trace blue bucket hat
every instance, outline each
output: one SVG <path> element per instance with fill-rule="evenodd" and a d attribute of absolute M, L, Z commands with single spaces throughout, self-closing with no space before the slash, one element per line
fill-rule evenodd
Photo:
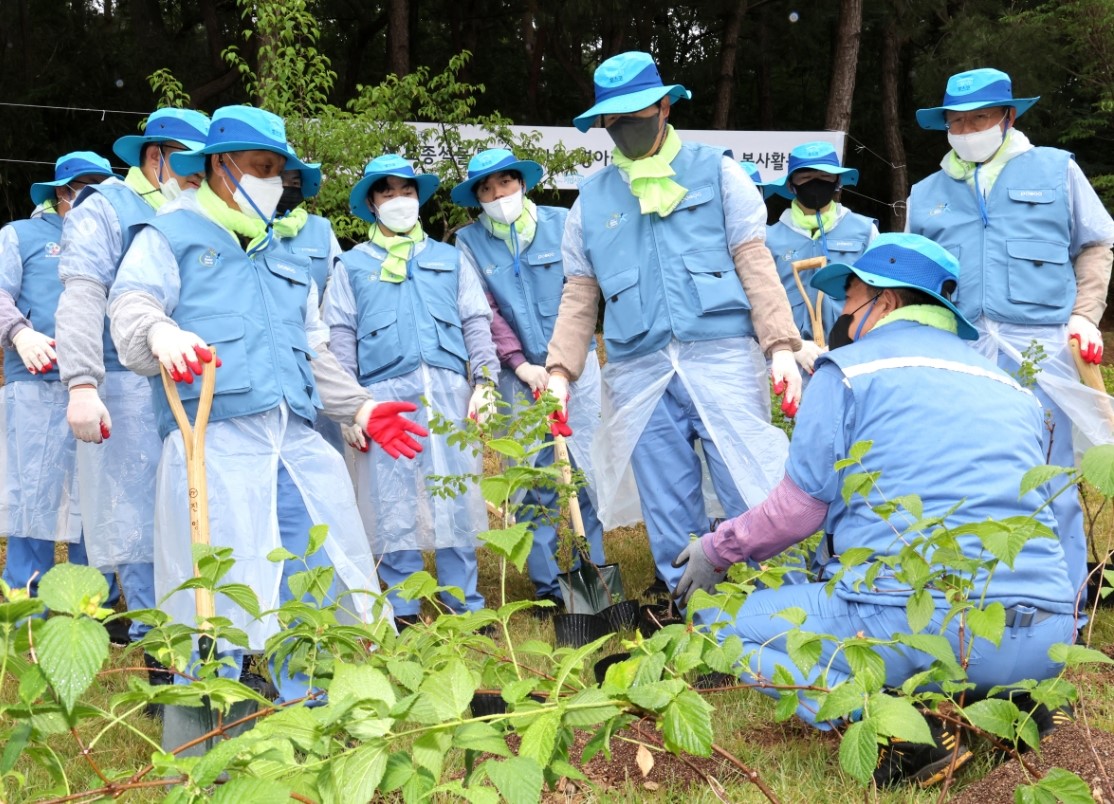
<path fill-rule="evenodd" d="M 842 167 L 836 149 L 829 142 L 817 141 L 802 144 L 792 149 L 789 155 L 787 170 L 784 176 L 765 185 L 770 194 L 775 194 L 791 200 L 795 197 L 788 187 L 788 183 L 793 173 L 799 170 L 810 169 L 838 176 L 841 186 L 854 186 L 858 183 L 859 174 L 857 169 Z"/>
<path fill-rule="evenodd" d="M 1011 79 L 1007 73 L 992 68 L 978 68 L 953 75 L 948 80 L 942 106 L 917 110 L 916 115 L 917 122 L 922 128 L 932 130 L 946 130 L 945 111 L 965 111 L 998 106 L 1009 106 L 1016 109 L 1016 117 L 1020 116 L 1039 100 L 1039 96 L 1030 98 L 1013 98 Z"/>
<path fill-rule="evenodd" d="M 540 164 L 530 160 L 518 160 L 510 150 L 499 148 L 492 148 L 478 153 L 469 160 L 467 179 L 454 187 L 450 195 L 453 202 L 461 206 L 480 206 L 475 193 L 475 185 L 492 174 L 508 171 L 517 171 L 521 173 L 524 184 L 524 192 L 528 192 L 538 184 L 544 172 Z"/>
<path fill-rule="evenodd" d="M 181 175 L 204 172 L 207 155 L 248 150 L 265 150 L 286 156 L 285 170 L 304 170 L 309 168 L 288 148 L 284 122 L 281 117 L 264 110 L 248 106 L 239 105 L 219 108 L 214 113 L 203 146 L 192 150 L 173 153 L 170 157 L 171 167 Z"/>
<path fill-rule="evenodd" d="M 169 141 L 178 141 L 189 150 L 195 150 L 203 147 L 210 124 L 209 118 L 201 112 L 189 109 L 163 108 L 155 111 L 148 118 L 142 135 L 128 135 L 120 138 L 113 144 L 113 152 L 128 165 L 135 167 L 140 166 L 142 150 L 146 144 Z"/>
<path fill-rule="evenodd" d="M 55 197 L 55 188 L 66 185 L 77 177 L 89 174 L 107 176 L 115 176 L 108 161 L 96 153 L 87 151 L 76 151 L 65 154 L 56 160 L 54 171 L 55 181 L 33 183 L 31 187 L 30 196 L 34 204 L 39 205 L 51 200 Z"/>
<path fill-rule="evenodd" d="M 316 196 L 320 190 L 322 179 L 321 163 L 313 163 L 305 162 L 303 168 L 299 169 L 301 180 L 301 189 L 303 198 L 310 198 Z M 296 152 L 291 144 L 288 141 L 287 146 L 288 155 L 293 156 L 297 158 Z"/>
<path fill-rule="evenodd" d="M 595 104 L 573 120 L 574 124 L 581 132 L 587 132 L 601 115 L 633 113 L 648 107 L 668 95 L 674 102 L 680 99 L 691 99 L 691 93 L 681 85 L 663 85 L 658 69 L 648 52 L 630 51 L 612 57 L 603 62 L 594 72 Z"/>
<path fill-rule="evenodd" d="M 968 340 L 977 340 L 979 333 L 944 294 L 946 282 L 958 283 L 959 263 L 951 253 L 935 242 L 920 235 L 904 233 L 888 233 L 877 236 L 853 265 L 834 263 L 820 270 L 811 278 L 811 285 L 835 300 L 846 299 L 846 278 L 852 273 L 866 284 L 878 288 L 908 287 L 926 293 L 939 301 L 956 315 L 959 337 Z"/>
<path fill-rule="evenodd" d="M 417 185 L 419 207 L 429 199 L 440 184 L 440 179 L 434 174 L 425 173 L 417 174 L 409 161 L 398 155 L 388 154 L 377 157 L 369 162 L 364 170 L 364 174 L 351 191 L 349 201 L 351 214 L 373 224 L 376 220 L 367 202 L 372 186 L 379 179 L 390 176 L 414 180 Z"/>

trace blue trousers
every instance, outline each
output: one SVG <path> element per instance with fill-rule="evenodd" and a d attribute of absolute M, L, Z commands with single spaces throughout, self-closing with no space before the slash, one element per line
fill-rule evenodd
<path fill-rule="evenodd" d="M 904 597 L 887 606 L 851 601 L 826 593 L 823 583 L 809 583 L 751 592 L 734 621 L 717 633 L 720 640 L 736 634 L 743 642 L 744 652 L 754 651 L 742 681 L 771 680 L 778 665 L 786 669 L 799 685 L 813 684 L 827 667 L 826 686 L 833 687 L 853 675 L 843 652 L 835 652 L 835 643 L 825 640 L 818 665 L 805 674 L 790 660 L 785 636 L 793 627 L 776 613 L 790 607 L 799 607 L 807 613 L 801 630 L 846 639 L 860 633 L 883 640 L 909 630 Z M 1038 623 L 1025 624 L 1019 615 L 997 647 L 983 639 L 976 639 L 969 652 L 968 679 L 976 685 L 975 695 L 985 695 L 992 686 L 1009 684 L 1025 679 L 1043 680 L 1058 675 L 1061 666 L 1048 659 L 1048 649 L 1057 642 L 1074 642 L 1074 618 L 1067 614 L 1054 614 Z M 914 674 L 928 669 L 934 661 L 930 655 L 901 646 L 873 648 L 885 663 L 885 686 L 897 688 Z M 955 617 L 943 628 L 946 609 L 938 609 L 924 633 L 945 635 L 959 656 L 959 621 Z M 799 693 L 798 717 L 822 730 L 831 725 L 815 721 L 817 703 L 803 693 Z M 762 693 L 778 698 L 777 690 L 757 687 Z"/>
<path fill-rule="evenodd" d="M 648 533 L 650 550 L 656 566 L 656 574 L 673 591 L 684 570 L 672 567 L 672 562 L 690 540 L 690 534 L 701 535 L 707 532 L 709 521 L 705 508 L 702 490 L 702 468 L 699 455 L 695 451 L 696 440 L 700 439 L 716 494 L 728 517 L 739 516 L 747 508 L 715 444 L 711 439 L 680 377 L 675 375 L 663 393 L 633 451 L 631 463 L 639 493 L 641 509 Z"/>
<path fill-rule="evenodd" d="M 441 599 L 453 612 L 476 611 L 484 607 L 484 597 L 478 593 L 478 569 L 475 550 L 470 548 L 444 548 L 435 550 L 435 558 L 437 577 L 440 585 L 460 587 L 465 595 L 464 603 L 451 595 L 441 593 Z M 390 552 L 377 557 L 379 562 L 378 574 L 385 587 L 395 587 L 415 573 L 425 569 L 421 550 L 403 550 Z M 420 609 L 420 600 L 403 600 L 397 593 L 396 589 L 387 593 L 396 616 L 411 618 L 416 616 Z"/>
<path fill-rule="evenodd" d="M 32 597 L 37 594 L 39 580 L 55 563 L 55 542 L 41 539 L 18 537 L 8 537 L 6 559 L 2 575 L 5 582 L 12 588 L 26 588 L 29 584 Z M 79 565 L 87 565 L 88 561 L 83 538 L 76 542 L 68 544 L 68 562 Z M 109 597 L 104 605 L 109 608 L 114 607 L 121 596 L 115 573 L 105 573 L 105 578 L 109 585 Z"/>

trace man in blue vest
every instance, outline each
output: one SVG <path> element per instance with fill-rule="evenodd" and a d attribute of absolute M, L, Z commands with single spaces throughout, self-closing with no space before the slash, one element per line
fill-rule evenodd
<path fill-rule="evenodd" d="M 896 556 L 917 533 L 902 534 L 913 520 L 901 511 L 885 521 L 873 507 L 910 494 L 921 497 L 924 518 L 943 517 L 946 528 L 989 519 L 1030 516 L 1051 531 L 1056 525 L 1039 492 L 1018 493 L 1025 471 L 1044 462 L 1042 413 L 1036 398 L 1001 369 L 964 344 L 978 334 L 949 299 L 960 274 L 957 259 L 936 244 L 918 235 L 884 234 L 876 238 L 855 265 L 834 264 L 817 273 L 811 284 L 844 304 L 842 317 L 851 341 L 820 356 L 799 412 L 783 480 L 762 504 L 687 545 L 675 561 L 685 571 L 676 592 L 687 600 L 696 588 L 712 592 L 732 563 L 766 560 L 821 529 L 826 533 L 831 553 L 824 574 L 830 578 L 841 568 L 839 556 L 852 548 L 870 548 L 872 561 Z M 827 640 L 818 666 L 805 675 L 791 660 L 786 638 L 789 626 L 777 613 L 795 607 L 806 613 L 801 630 L 847 639 L 859 634 L 884 639 L 909 631 L 907 605 L 911 591 L 888 572 L 870 576 L 867 564 L 858 564 L 828 591 L 825 581 L 754 591 L 718 637 L 739 636 L 750 662 L 742 677 L 770 696 L 779 696 L 770 685 L 777 668 L 784 668 L 804 690 L 811 683 L 830 688 L 852 677 L 846 654 Z M 1056 538 L 1033 538 L 1024 544 L 1011 567 L 979 568 L 971 594 L 983 606 L 997 602 L 1006 609 L 1006 633 L 998 646 L 964 635 L 962 617 L 945 620 L 950 608 L 942 583 L 928 587 L 937 607 L 926 633 L 942 634 L 967 661 L 967 678 L 981 695 L 995 686 L 1055 676 L 1061 668 L 1047 656 L 1051 645 L 1074 640 L 1074 595 L 1068 584 L 1064 551 Z M 954 756 L 958 765 L 971 756 L 937 725 L 931 725 L 936 745 L 895 744 L 887 748 L 874 778 L 881 785 L 906 779 L 928 784 L 943 778 Z M 934 663 L 933 657 L 913 649 L 873 648 L 885 661 L 885 686 L 895 688 Z M 874 487 L 845 501 L 841 493 L 846 476 L 866 471 L 879 473 Z M 965 557 L 985 561 L 985 547 L 977 535 L 956 535 Z M 799 694 L 798 716 L 819 728 L 815 701 L 805 690 Z M 862 463 L 832 470 L 863 441 L 872 443 Z"/>
<path fill-rule="evenodd" d="M 412 456 L 422 448 L 409 434 L 425 434 L 397 413 L 415 406 L 376 402 L 345 373 L 328 349 L 328 330 L 322 325 L 309 261 L 287 250 L 274 222 L 284 170 L 305 167 L 287 148 L 284 121 L 269 112 L 242 105 L 217 109 L 204 144 L 194 150 L 172 154 L 175 170 L 186 175 L 205 172 L 203 184 L 165 207 L 136 232 L 112 288 L 109 308 L 113 337 L 125 366 L 152 379 L 159 434 L 163 440 L 156 499 L 160 512 L 155 535 L 156 587 L 161 598 L 193 575 L 184 450 L 158 374 L 163 366 L 177 381 L 188 415 L 195 416 L 200 391 L 192 379 L 218 350 L 217 381 L 205 448 L 211 543 L 233 548 L 237 561 L 226 578 L 251 586 L 265 612 L 293 596 L 287 579 L 307 566 L 334 566 L 336 573 L 331 600 L 347 589 L 354 593 L 343 602 L 367 621 L 378 615 L 378 599 L 359 592 L 380 590 L 373 560 L 344 462 L 311 426 L 319 409 L 358 425 L 390 454 Z M 274 613 L 256 618 L 218 595 L 216 612 L 246 632 L 250 650 L 259 651 L 280 626 Z M 279 546 L 299 557 L 305 555 L 312 524 L 326 524 L 330 528 L 322 549 L 306 558 L 274 563 L 267 556 Z M 281 699 L 291 700 L 305 694 L 307 679 L 294 668 L 272 671 Z M 196 623 L 193 594 L 178 591 L 164 600 L 163 608 L 177 622 Z M 237 664 L 242 652 L 230 652 Z"/>
<path fill-rule="evenodd" d="M 63 288 L 57 309 L 56 334 L 60 378 L 69 391 L 67 418 L 76 438 L 82 521 L 91 565 L 117 573 L 129 609 L 155 608 L 152 556 L 155 478 L 160 448 L 147 382 L 124 369 L 111 342 L 106 319 L 107 296 L 136 224 L 148 220 L 163 203 L 198 182 L 199 177 L 175 173 L 168 164 L 170 153 L 202 143 L 209 123 L 205 115 L 192 110 L 160 109 L 149 116 L 143 134 L 123 136 L 113 146 L 114 153 L 131 167 L 123 181 L 113 178 L 87 189 L 79 196 L 63 227 L 59 273 Z M 130 626 L 131 639 L 139 639 L 149 628 L 135 620 Z"/>
<path fill-rule="evenodd" d="M 649 54 L 630 51 L 608 59 L 594 73 L 596 103 L 573 122 L 584 132 L 599 120 L 616 144 L 612 163 L 586 181 L 568 216 L 563 243 L 563 265 L 567 279 L 547 356 L 548 388 L 561 404 L 567 401 L 570 381 L 579 379 L 594 333 L 600 296 L 605 300 L 604 339 L 608 361 L 603 373 L 603 422 L 593 445 L 600 518 L 606 528 L 644 519 L 658 575 L 671 590 L 681 575 L 670 563 L 692 534 L 706 531 L 709 519 L 702 491 L 701 445 L 721 507 L 732 517 L 762 500 L 780 477 L 787 449 L 787 437 L 769 424 L 769 393 L 765 357 L 770 356 L 775 390 L 784 393 L 783 409 L 792 413 L 800 396 L 801 379 L 792 352 L 801 346 L 787 298 L 765 242 L 766 208 L 753 183 L 725 149 L 682 142 L 668 122 L 672 102 L 691 97 L 681 85 L 664 85 Z"/>
<path fill-rule="evenodd" d="M 976 348 L 1010 373 L 1017 371 L 1035 339 L 1045 356 L 1038 361 L 1035 392 L 1051 417 L 1046 439 L 1050 464 L 1074 466 L 1073 429 L 1080 438 L 1074 445 L 1079 452 L 1089 444 L 1108 442 L 1112 435 L 1094 393 L 1081 385 L 1068 350 L 1070 339 L 1078 340 L 1083 359 L 1100 364 L 1104 345 L 1097 326 L 1104 312 L 1111 271 L 1114 222 L 1068 151 L 1035 146 L 1013 125 L 1039 98 L 1014 98 L 1008 74 L 982 67 L 953 75 L 948 81 L 942 106 L 918 110 L 917 121 L 925 129 L 946 131 L 950 149 L 937 172 L 913 186 L 908 205 L 908 229 L 935 240 L 957 256 L 963 267 L 955 304 L 981 333 Z M 1068 561 L 1070 584 L 1084 598 L 1087 550 L 1082 511 L 1077 491 L 1072 489 L 1051 502 Z"/>

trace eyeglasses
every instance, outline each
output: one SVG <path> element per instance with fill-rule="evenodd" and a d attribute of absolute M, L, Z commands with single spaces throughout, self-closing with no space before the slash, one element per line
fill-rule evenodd
<path fill-rule="evenodd" d="M 972 133 L 986 130 L 999 124 L 1008 117 L 1008 111 L 1000 115 L 996 110 L 974 110 L 967 112 L 960 112 L 950 119 L 945 120 L 945 130 L 954 133 Z"/>

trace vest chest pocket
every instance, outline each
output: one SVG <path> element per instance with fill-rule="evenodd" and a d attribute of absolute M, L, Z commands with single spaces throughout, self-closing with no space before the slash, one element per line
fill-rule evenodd
<path fill-rule="evenodd" d="M 859 255 L 865 250 L 866 244 L 864 240 L 841 238 L 843 239 L 834 239 L 830 238 L 826 241 L 829 252 L 833 254 L 831 262 L 841 262 L 845 263 L 849 262 Z"/>
<path fill-rule="evenodd" d="M 547 298 L 538 300 L 536 305 L 540 316 L 544 319 L 556 319 L 559 309 L 562 296 L 558 295 Z"/>
<path fill-rule="evenodd" d="M 1075 286 L 1074 277 L 1066 246 L 1046 241 L 1012 240 L 1006 243 L 1008 261 L 1007 265 L 1008 297 L 1011 302 L 1057 308 L 1070 304 Z"/>
<path fill-rule="evenodd" d="M 438 343 L 442 349 L 465 361 L 469 359 L 459 315 L 454 308 L 430 305 L 428 309 L 435 323 Z"/>
<path fill-rule="evenodd" d="M 560 251 L 556 249 L 546 249 L 535 254 L 531 253 L 526 255 L 527 261 L 530 268 L 530 279 L 537 299 L 547 298 L 561 293 L 564 277 Z"/>
<path fill-rule="evenodd" d="M 393 310 L 383 310 L 362 315 L 358 323 L 357 335 L 358 361 L 358 371 L 361 377 L 367 376 L 396 363 L 403 358 L 402 346 L 397 324 L 397 313 Z"/>
<path fill-rule="evenodd" d="M 750 309 L 750 305 L 735 271 L 734 263 L 726 252 L 719 250 L 706 250 L 686 253 L 682 255 L 682 260 L 694 286 L 701 314 Z"/>
<path fill-rule="evenodd" d="M 1028 204 L 1049 204 L 1055 202 L 1057 198 L 1057 190 L 1050 188 L 1034 188 L 1030 189 L 1016 188 L 1009 188 L 1009 199 L 1014 202 Z"/>
<path fill-rule="evenodd" d="M 247 356 L 247 346 L 245 340 L 245 323 L 240 315 L 214 315 L 185 320 L 178 322 L 181 329 L 195 333 L 207 343 L 215 347 L 222 365 L 216 374 L 215 396 L 251 391 L 250 372 L 251 368 Z M 184 401 L 200 398 L 201 384 L 198 380 L 191 384 L 178 384 L 179 394 Z"/>
<path fill-rule="evenodd" d="M 607 339 L 619 342 L 627 342 L 643 334 L 647 331 L 638 283 L 639 277 L 639 269 L 637 265 L 610 276 L 597 276 L 606 305 L 605 322 L 605 335 Z"/>
<path fill-rule="evenodd" d="M 280 255 L 268 254 L 260 258 L 268 271 L 265 277 L 269 291 L 277 306 L 280 317 L 289 321 L 304 321 L 305 309 L 309 292 L 310 272 L 308 260 L 292 255 Z"/>

